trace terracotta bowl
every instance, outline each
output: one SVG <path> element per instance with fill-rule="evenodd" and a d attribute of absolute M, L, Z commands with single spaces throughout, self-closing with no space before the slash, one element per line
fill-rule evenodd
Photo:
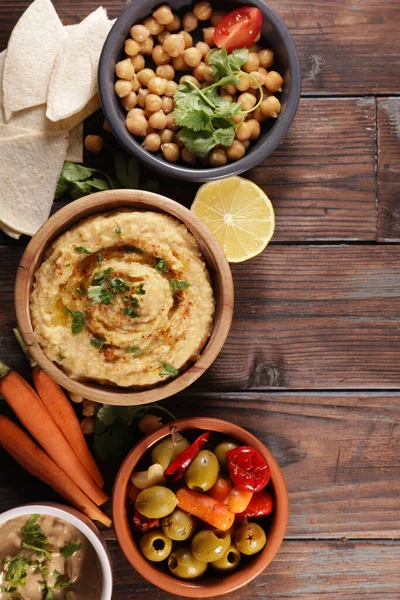
<path fill-rule="evenodd" d="M 112 505 L 114 527 L 119 544 L 127 559 L 137 572 L 150 582 L 166 591 L 180 596 L 194 598 L 207 598 L 229 593 L 246 585 L 261 573 L 271 562 L 277 553 L 283 541 L 288 519 L 288 494 L 282 473 L 276 461 L 266 447 L 254 436 L 239 426 L 220 419 L 197 417 L 192 417 L 171 423 L 145 438 L 135 446 L 123 463 L 116 478 L 113 492 Z M 145 559 L 133 538 L 126 510 L 128 485 L 131 473 L 142 456 L 154 445 L 169 434 L 172 426 L 181 432 L 193 429 L 206 430 L 217 432 L 237 440 L 243 444 L 254 446 L 266 459 L 271 469 L 271 482 L 275 504 L 272 521 L 267 537 L 267 543 L 263 550 L 245 565 L 229 575 L 200 578 L 198 581 L 184 581 L 176 578 Z"/>
<path fill-rule="evenodd" d="M 64 388 L 87 399 L 103 403 L 117 405 L 138 405 L 161 400 L 183 390 L 199 378 L 215 360 L 223 346 L 228 335 L 232 319 L 233 307 L 233 283 L 229 265 L 221 247 L 216 239 L 204 224 L 189 210 L 176 202 L 161 195 L 139 190 L 111 190 L 90 195 L 69 204 L 60 210 L 47 221 L 31 240 L 26 249 L 19 265 L 15 285 L 15 305 L 17 320 L 23 339 L 29 345 L 29 351 L 40 367 L 44 370 Z M 34 275 L 43 260 L 45 250 L 54 240 L 76 223 L 89 216 L 115 210 L 121 208 L 131 208 L 135 210 L 149 210 L 168 214 L 183 222 L 197 240 L 211 276 L 216 303 L 216 309 L 212 333 L 199 359 L 184 372 L 169 382 L 147 389 L 125 388 L 101 385 L 91 382 L 81 382 L 73 380 L 45 355 L 35 339 L 30 315 L 29 301 Z"/>

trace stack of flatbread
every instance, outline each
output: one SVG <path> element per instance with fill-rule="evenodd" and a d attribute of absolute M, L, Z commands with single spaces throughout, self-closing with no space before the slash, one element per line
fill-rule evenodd
<path fill-rule="evenodd" d="M 100 107 L 97 91 L 97 72 L 100 53 L 113 22 L 109 20 L 105 9 L 100 7 L 76 25 L 63 26 L 50 0 L 34 0 L 23 14 L 12 32 L 7 49 L 0 53 L 0 228 L 9 235 L 17 238 L 22 234 L 33 235 L 48 218 L 54 198 L 55 189 L 64 161 L 83 162 L 83 120 Z"/>

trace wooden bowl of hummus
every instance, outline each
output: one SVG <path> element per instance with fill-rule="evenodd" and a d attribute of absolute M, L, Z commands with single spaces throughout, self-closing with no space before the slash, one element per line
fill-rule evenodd
<path fill-rule="evenodd" d="M 32 356 L 41 367 L 64 388 L 87 399 L 112 405 L 134 405 L 157 401 L 183 390 L 201 376 L 217 357 L 229 333 L 233 310 L 233 283 L 229 265 L 219 243 L 205 225 L 185 207 L 161 195 L 138 190 L 113 190 L 94 194 L 71 203 L 50 218 L 28 244 L 18 268 L 15 287 L 15 303 L 18 326 Z"/>

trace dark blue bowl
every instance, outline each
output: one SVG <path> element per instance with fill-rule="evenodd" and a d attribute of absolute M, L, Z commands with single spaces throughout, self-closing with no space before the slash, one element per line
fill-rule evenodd
<path fill-rule="evenodd" d="M 263 15 L 262 37 L 268 45 L 274 49 L 276 58 L 273 67 L 284 77 L 284 85 L 280 98 L 282 109 L 277 119 L 269 119 L 263 123 L 260 137 L 251 145 L 242 159 L 219 167 L 188 166 L 184 163 L 170 163 L 164 159 L 161 153 L 157 154 L 149 153 L 128 131 L 125 126 L 126 112 L 114 90 L 116 63 L 124 57 L 123 46 L 132 25 L 144 19 L 160 4 L 160 0 L 132 0 L 121 13 L 106 39 L 100 59 L 98 78 L 99 93 L 103 111 L 113 133 L 121 145 L 132 155 L 161 175 L 194 182 L 209 181 L 239 174 L 257 165 L 273 152 L 288 131 L 297 110 L 301 89 L 301 73 L 298 57 L 294 43 L 286 27 L 278 15 L 262 0 L 252 0 L 248 3 L 259 8 Z M 184 8 L 189 9 L 187 0 L 172 0 L 168 3 L 175 12 L 181 13 Z M 213 8 L 229 10 L 244 4 L 234 0 L 228 3 L 212 2 Z"/>

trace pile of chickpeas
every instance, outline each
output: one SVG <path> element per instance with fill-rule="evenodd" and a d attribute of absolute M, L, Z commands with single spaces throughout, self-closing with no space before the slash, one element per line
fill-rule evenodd
<path fill-rule="evenodd" d="M 208 56 L 211 48 L 215 47 L 213 37 L 215 28 L 226 13 L 222 11 L 213 11 L 211 4 L 205 0 L 195 3 L 192 12 L 187 12 L 181 20 L 167 5 L 162 5 L 141 23 L 133 25 L 130 30 L 130 37 L 125 41 L 124 48 L 126 58 L 116 64 L 115 71 L 118 78 L 115 84 L 115 91 L 127 112 L 126 127 L 130 133 L 143 139 L 143 147 L 154 154 L 160 150 L 167 161 L 174 163 L 180 160 L 192 166 L 198 162 L 202 165 L 220 166 L 243 157 L 251 142 L 259 137 L 261 132 L 260 124 L 268 118 L 277 118 L 281 109 L 280 100 L 274 95 L 282 90 L 283 78 L 276 70 L 267 70 L 274 64 L 274 50 L 259 47 L 259 36 L 249 48 L 249 59 L 242 69 L 253 76 L 241 75 L 239 84 L 221 86 L 220 96 L 231 102 L 241 102 L 243 111 L 251 110 L 257 104 L 260 94 L 257 82 L 263 87 L 263 101 L 254 111 L 232 118 L 238 125 L 234 142 L 228 147 L 218 146 L 210 152 L 208 158 L 200 159 L 182 143 L 179 137 L 179 126 L 175 123 L 173 112 L 176 104 L 173 96 L 179 84 L 188 79 L 200 88 L 205 87 L 217 80 L 212 77 L 212 68 L 208 63 Z M 202 28 L 203 41 L 194 42 L 192 34 L 199 26 L 208 25 Z M 146 66 L 146 57 L 152 58 L 154 69 Z"/>

